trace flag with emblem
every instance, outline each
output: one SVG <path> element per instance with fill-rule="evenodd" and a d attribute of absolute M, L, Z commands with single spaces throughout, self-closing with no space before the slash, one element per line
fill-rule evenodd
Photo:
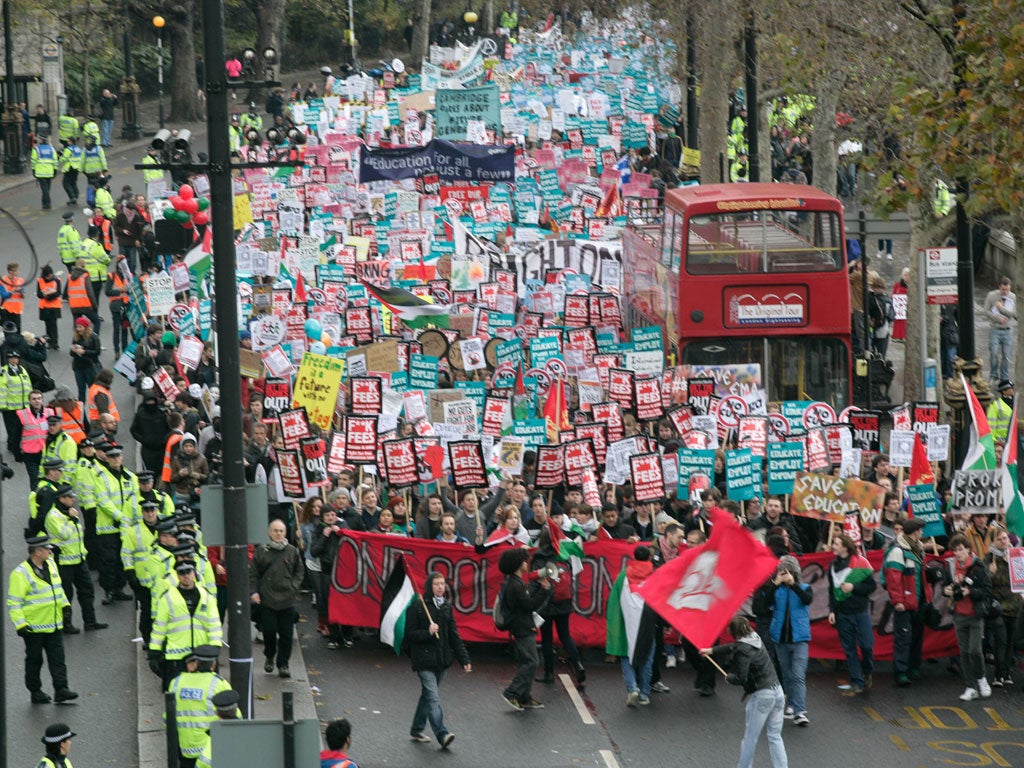
<path fill-rule="evenodd" d="M 1001 463 L 1002 491 L 1002 503 L 1005 510 L 1007 527 L 1009 531 L 1019 537 L 1024 536 L 1024 499 L 1019 489 L 1017 468 L 1018 460 L 1018 443 L 1017 400 L 1015 396 L 1014 406 Z"/>
<path fill-rule="evenodd" d="M 965 378 L 961 375 L 961 381 L 967 397 L 970 420 L 968 449 L 960 470 L 987 470 L 996 469 L 996 463 L 993 438 L 986 413 Z"/>

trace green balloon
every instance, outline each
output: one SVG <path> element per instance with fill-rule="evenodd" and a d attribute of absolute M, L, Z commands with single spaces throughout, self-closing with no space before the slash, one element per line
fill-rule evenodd
<path fill-rule="evenodd" d="M 206 197 L 198 199 L 198 210 L 205 211 L 209 207 L 210 203 L 210 199 Z"/>
<path fill-rule="evenodd" d="M 163 215 L 165 219 L 170 220 L 175 220 L 175 214 L 178 212 L 172 207 L 165 207 L 163 210 Z"/>
<path fill-rule="evenodd" d="M 178 222 L 183 223 L 189 220 L 190 214 L 186 211 L 176 211 L 176 217 L 175 217 Z"/>

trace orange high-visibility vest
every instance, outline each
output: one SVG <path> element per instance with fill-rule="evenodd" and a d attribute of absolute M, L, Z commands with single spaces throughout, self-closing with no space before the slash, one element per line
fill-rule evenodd
<path fill-rule="evenodd" d="M 108 277 L 113 283 L 116 289 L 121 290 L 125 290 L 127 283 L 116 270 L 115 272 L 108 273 Z M 120 302 L 126 305 L 129 303 L 129 297 L 127 292 L 123 294 L 109 297 L 111 305 L 115 305 Z"/>
<path fill-rule="evenodd" d="M 101 413 L 96 405 L 95 398 L 98 393 L 102 393 L 107 396 L 109 403 L 108 412 L 114 417 L 116 421 L 120 421 L 119 413 L 111 391 L 106 387 L 98 383 L 94 383 L 88 388 L 87 397 L 88 415 L 89 421 L 98 423 Z"/>
<path fill-rule="evenodd" d="M 174 450 L 183 437 L 183 433 L 172 433 L 167 440 L 163 462 L 161 477 L 162 482 L 169 484 L 172 476 L 171 463 Z"/>
<path fill-rule="evenodd" d="M 62 306 L 62 299 L 59 292 L 59 282 L 55 277 L 52 281 L 48 281 L 41 277 L 37 279 L 37 287 L 40 293 L 46 294 L 55 288 L 57 289 L 57 295 L 52 298 L 39 298 L 39 309 L 60 309 Z"/>
<path fill-rule="evenodd" d="M 102 236 L 101 243 L 108 255 L 111 251 L 113 246 L 113 237 L 112 224 L 110 220 L 104 217 L 99 219 L 98 221 L 94 218 L 92 223 L 100 232 Z"/>
<path fill-rule="evenodd" d="M 80 443 L 85 437 L 85 433 L 83 419 L 83 406 L 80 401 L 76 401 L 75 407 L 71 412 L 61 406 L 62 426 L 62 431 L 72 438 L 76 444 Z"/>
<path fill-rule="evenodd" d="M 10 313 L 19 315 L 23 313 L 24 301 L 23 291 L 25 283 L 24 279 L 20 277 L 12 277 L 8 275 L 0 277 L 0 281 L 4 286 L 12 295 L 1 304 L 0 308 Z"/>
<path fill-rule="evenodd" d="M 71 309 L 92 309 L 93 306 L 90 300 L 86 284 L 89 278 L 88 273 L 84 273 L 77 278 L 69 278 L 67 285 L 68 304 Z"/>

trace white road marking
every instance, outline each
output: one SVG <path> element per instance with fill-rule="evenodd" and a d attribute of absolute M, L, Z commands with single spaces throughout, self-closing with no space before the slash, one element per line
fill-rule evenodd
<path fill-rule="evenodd" d="M 560 673 L 559 678 L 566 690 L 570 698 L 574 704 L 581 719 L 584 724 L 591 725 L 595 724 L 594 720 L 582 699 L 570 676 L 565 673 Z"/>
<path fill-rule="evenodd" d="M 604 761 L 606 768 L 620 768 L 612 750 L 600 750 L 599 753 Z"/>

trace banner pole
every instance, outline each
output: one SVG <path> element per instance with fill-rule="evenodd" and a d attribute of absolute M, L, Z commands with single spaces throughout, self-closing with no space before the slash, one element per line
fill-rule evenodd
<path fill-rule="evenodd" d="M 716 669 L 722 673 L 724 677 L 728 678 L 728 673 L 718 664 L 710 654 L 709 654 L 702 657 L 712 664 Z"/>

